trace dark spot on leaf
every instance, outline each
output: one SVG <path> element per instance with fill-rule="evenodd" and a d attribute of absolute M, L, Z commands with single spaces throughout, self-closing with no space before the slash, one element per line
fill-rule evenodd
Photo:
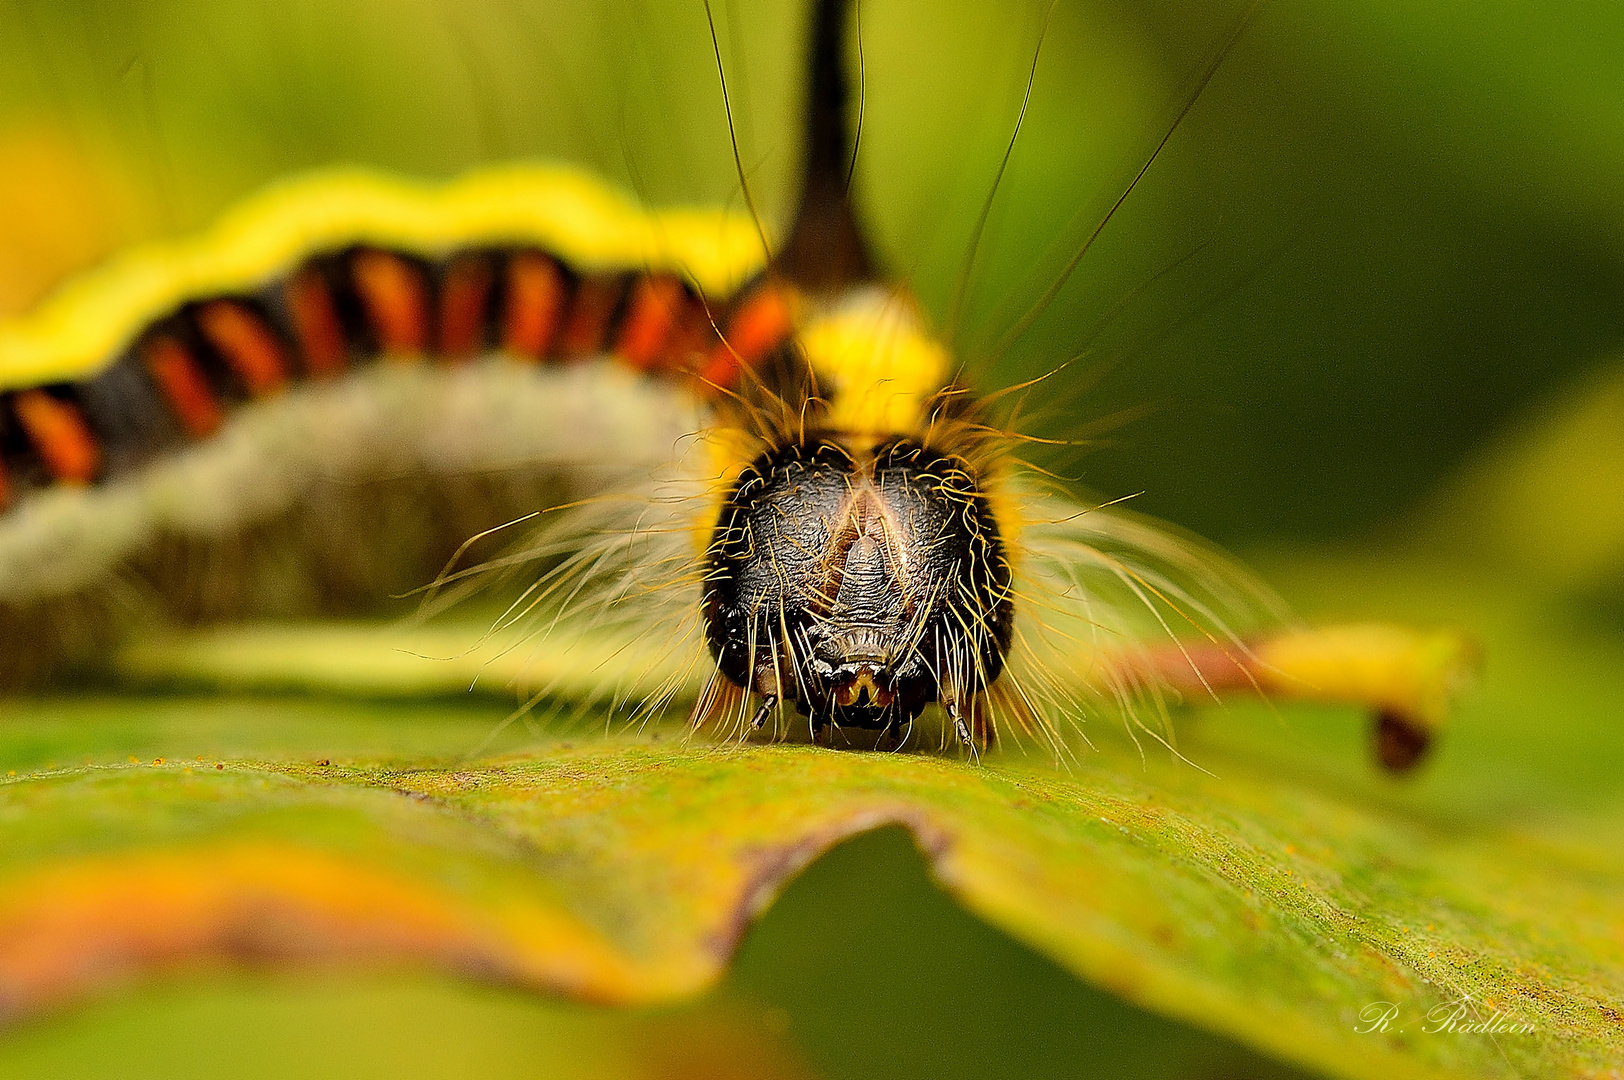
<path fill-rule="evenodd" d="M 1375 747 L 1377 759 L 1383 767 L 1393 772 L 1407 772 L 1414 768 L 1430 748 L 1432 741 L 1431 732 L 1396 710 L 1383 709 L 1377 712 L 1375 732 Z"/>

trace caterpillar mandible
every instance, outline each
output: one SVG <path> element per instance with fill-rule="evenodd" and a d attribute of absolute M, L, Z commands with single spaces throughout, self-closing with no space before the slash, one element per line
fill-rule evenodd
<path fill-rule="evenodd" d="M 460 544 L 494 526 L 540 513 L 537 536 L 499 561 L 501 571 L 532 575 L 509 609 L 563 629 L 584 611 L 664 641 L 705 668 L 690 717 L 749 733 L 788 710 L 815 740 L 843 746 L 853 731 L 899 746 L 928 709 L 941 713 L 948 743 L 978 754 L 1002 732 L 1031 734 L 1060 753 L 1092 700 L 1134 718 L 1176 695 L 1241 689 L 1362 702 L 1377 711 L 1381 760 L 1408 768 L 1424 751 L 1466 663 L 1458 641 L 1383 627 L 1283 632 L 1270 593 L 1217 553 L 1124 511 L 1087 504 L 1019 461 L 1019 437 L 1003 428 L 999 395 L 974 386 L 904 290 L 883 284 L 846 192 L 852 151 L 847 3 L 821 0 L 813 7 L 802 197 L 792 227 L 777 245 L 751 213 L 645 210 L 585 174 L 559 167 L 509 166 L 433 189 L 350 171 L 288 183 L 235 211 L 203 237 L 133 253 L 66 287 L 34 314 L 0 328 L 0 623 L 19 679 L 88 653 L 156 612 L 186 618 L 325 607 L 422 585 Z M 323 537 L 363 529 L 390 571 L 330 554 Z M 399 476 L 448 477 L 426 501 Z M 438 596 L 480 579 L 457 570 L 437 580 Z M 511 463 L 548 463 L 539 477 L 504 475 Z M 252 466 L 266 452 L 282 463 L 273 483 Z M 668 683 L 648 698 L 661 704 L 688 684 Z"/>

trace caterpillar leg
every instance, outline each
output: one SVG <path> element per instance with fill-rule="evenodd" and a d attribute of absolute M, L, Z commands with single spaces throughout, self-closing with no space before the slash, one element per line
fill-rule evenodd
<path fill-rule="evenodd" d="M 894 724 L 881 731 L 875 743 L 875 750 L 883 752 L 895 752 L 902 749 L 910 736 L 912 728 L 912 721 L 905 724 Z"/>
<path fill-rule="evenodd" d="M 973 758 L 978 759 L 982 753 L 994 748 L 997 742 L 995 729 L 991 722 L 984 694 L 976 694 L 969 698 L 966 705 L 962 707 L 956 699 L 944 700 L 943 706 L 953 733 L 961 747 L 967 748 Z"/>

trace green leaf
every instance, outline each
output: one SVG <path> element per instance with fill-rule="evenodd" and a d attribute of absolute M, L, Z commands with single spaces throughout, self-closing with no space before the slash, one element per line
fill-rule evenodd
<path fill-rule="evenodd" d="M 214 959 L 272 962 L 404 960 L 603 1003 L 653 1003 L 696 994 L 717 980 L 747 926 L 796 872 L 846 837 L 893 823 L 910 830 L 940 884 L 973 912 L 1122 998 L 1328 1074 L 1347 1076 L 1600 1075 L 1624 1053 L 1619 1016 L 1624 990 L 1624 860 L 1618 856 L 1620 742 L 1601 705 L 1624 691 L 1617 643 L 1473 591 L 1449 591 L 1423 570 L 1405 580 L 1388 567 L 1389 599 L 1365 566 L 1328 577 L 1323 563 L 1309 568 L 1323 596 L 1339 580 L 1360 580 L 1370 605 L 1428 607 L 1480 627 L 1497 662 L 1430 774 L 1407 788 L 1369 774 L 1345 709 L 1209 709 L 1184 729 L 1183 760 L 1139 756 L 1100 722 L 1089 729 L 1102 749 L 1063 771 L 1012 754 L 981 765 L 935 757 L 689 743 L 665 734 L 538 741 L 515 724 L 479 759 L 463 760 L 503 718 L 489 703 L 328 701 L 296 697 L 75 698 L 12 704 L 2 746 L 12 776 L 0 788 L 0 1000 L 13 1018 L 143 973 Z M 1427 1032 L 1424 1015 L 1455 1001 L 1533 1032 Z M 1399 1008 L 1386 1033 L 1359 1033 L 1361 1011 L 1381 1001 Z M 1535 731 L 1524 703 L 1544 692 L 1553 707 Z"/>

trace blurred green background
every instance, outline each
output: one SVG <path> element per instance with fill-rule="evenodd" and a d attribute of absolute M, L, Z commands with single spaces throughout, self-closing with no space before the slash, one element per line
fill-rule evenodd
<path fill-rule="evenodd" d="M 1243 15 L 1242 4 L 1067 2 L 1057 6 L 1038 69 L 1030 110 L 970 282 L 957 344 L 992 386 L 1046 371 L 1092 346 L 1035 423 L 1049 436 L 1133 406 L 1157 410 L 1063 469 L 1111 497 L 1142 491 L 1141 506 L 1228 543 L 1359 534 L 1406 513 L 1512 415 L 1604 359 L 1624 332 L 1616 299 L 1624 285 L 1624 122 L 1618 5 L 1279 0 L 1265 3 L 1167 150 L 1044 317 L 994 366 L 999 339 L 1039 297 L 1147 155 L 1199 73 Z M 739 201 L 704 9 L 699 0 L 547 5 L 521 0 L 217 0 L 6 0 L 0 7 L 0 153 L 33 167 L 2 178 L 0 302 L 22 303 L 55 273 L 134 237 L 192 229 L 267 179 L 322 164 L 360 162 L 420 176 L 448 176 L 482 161 L 541 156 L 581 162 L 655 203 Z M 869 0 L 861 11 L 866 84 L 859 198 L 888 265 L 944 321 L 971 229 L 1013 124 L 1047 4 Z M 783 221 L 798 153 L 801 4 L 715 0 L 750 182 L 770 219 Z"/>
<path fill-rule="evenodd" d="M 1034 327 L 1003 353 L 1002 338 L 1039 299 L 1140 166 L 1244 12 L 1242 4 L 1063 2 L 1043 44 L 1029 112 L 968 281 L 955 343 L 989 389 L 1070 364 L 1028 405 L 1030 431 L 1091 444 L 1040 456 L 1045 465 L 1244 551 L 1370 546 L 1460 573 L 1466 592 L 1554 595 L 1616 654 L 1624 605 L 1624 395 L 1617 372 L 1624 311 L 1624 7 L 1600 2 L 1541 7 L 1494 0 L 1272 0 L 1261 8 L 1157 163 Z M 268 179 L 324 164 L 359 163 L 440 178 L 485 161 L 548 156 L 583 163 L 652 202 L 740 202 L 705 11 L 699 0 L 564 5 L 511 0 L 0 0 L 0 310 L 20 310 L 63 275 L 137 239 L 189 231 Z M 22 1032 L 0 1047 L 0 1075 L 219 1075 L 222 1053 L 266 1076 L 722 1075 L 704 1055 L 657 1060 L 637 1047 L 714 1047 L 784 1074 L 872 1075 L 879 1056 L 888 1075 L 1270 1075 L 1242 1049 L 1126 1009 L 957 912 L 931 888 L 906 845 L 881 835 L 818 865 L 752 938 L 738 974 L 714 1001 L 668 1014 L 624 1018 L 410 977 L 262 981 L 208 973 Z M 1015 120 L 1047 4 L 957 0 L 864 0 L 861 15 L 866 91 L 856 188 L 885 263 L 945 325 L 973 227 Z M 783 222 L 797 162 L 802 4 L 713 0 L 749 181 L 768 217 Z M 1338 578 L 1286 558 L 1288 590 L 1325 606 Z M 1440 585 L 1436 619 L 1472 618 Z"/>

